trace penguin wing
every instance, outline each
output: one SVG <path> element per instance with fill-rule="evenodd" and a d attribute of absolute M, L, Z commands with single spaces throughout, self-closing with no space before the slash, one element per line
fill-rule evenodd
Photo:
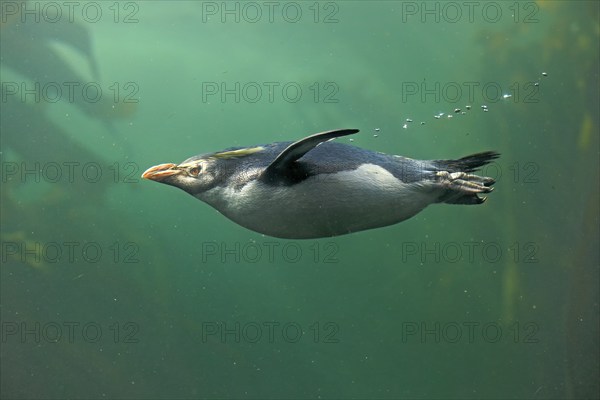
<path fill-rule="evenodd" d="M 342 129 L 340 130 L 335 130 L 318 133 L 307 137 L 293 143 L 283 150 L 266 169 L 265 172 L 267 175 L 272 177 L 286 175 L 291 168 L 292 164 L 321 143 L 332 139 L 338 137 L 354 134 L 360 131 L 357 129 Z"/>

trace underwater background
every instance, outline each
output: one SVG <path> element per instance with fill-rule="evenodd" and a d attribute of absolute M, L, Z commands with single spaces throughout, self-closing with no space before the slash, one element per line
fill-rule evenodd
<path fill-rule="evenodd" d="M 364 399 L 550 399 L 599 398 L 599 275 L 599 5 L 592 1 L 452 2 L 368 1 L 217 2 L 205 1 L 73 2 L 1 1 L 0 29 L 1 113 L 1 349 L 0 392 L 2 399 L 190 399 L 194 398 L 261 399 L 357 398 Z M 481 172 L 498 180 L 486 203 L 480 206 L 434 205 L 401 224 L 328 239 L 295 241 L 272 238 L 244 229 L 184 192 L 139 178 L 145 168 L 227 148 L 295 140 L 310 134 L 337 128 L 361 128 L 352 145 L 418 159 L 451 159 L 486 150 L 499 151 L 503 156 Z"/>

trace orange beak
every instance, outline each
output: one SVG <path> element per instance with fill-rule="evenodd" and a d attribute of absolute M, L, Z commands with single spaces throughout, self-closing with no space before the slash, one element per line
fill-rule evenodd
<path fill-rule="evenodd" d="M 170 163 L 165 163 L 167 164 L 162 164 L 154 166 L 148 169 L 142 174 L 142 178 L 156 181 L 160 182 L 165 178 L 169 176 L 175 175 L 181 172 L 181 170 L 173 168 L 178 165 Z"/>

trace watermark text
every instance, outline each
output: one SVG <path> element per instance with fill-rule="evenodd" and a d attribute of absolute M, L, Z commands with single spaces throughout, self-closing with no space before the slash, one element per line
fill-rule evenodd
<path fill-rule="evenodd" d="M 415 242 L 403 242 L 401 245 L 401 258 L 403 263 L 410 262 L 417 262 L 424 263 L 433 262 L 438 263 L 442 262 L 447 263 L 477 263 L 481 262 L 494 264 L 499 262 L 504 259 L 508 259 L 516 263 L 535 264 L 539 263 L 539 252 L 540 248 L 538 244 L 530 241 L 526 242 L 514 242 L 507 245 L 502 245 L 496 242 L 464 241 L 466 242 L 435 242 L 427 241 Z"/>
<path fill-rule="evenodd" d="M 539 5 L 533 1 L 516 1 L 510 2 L 478 1 L 401 1 L 401 19 L 402 23 L 418 22 L 423 23 L 488 23 L 493 24 L 508 20 L 513 22 L 526 24 L 539 23 Z"/>
<path fill-rule="evenodd" d="M 113 322 L 107 324 L 91 321 L 82 322 L 70 321 L 27 322 L 7 321 L 1 322 L 1 343 L 66 343 L 71 344 L 80 342 L 83 343 L 138 343 L 139 324 L 133 322 Z"/>
<path fill-rule="evenodd" d="M 82 262 L 88 264 L 106 263 L 121 264 L 132 264 L 139 263 L 139 244 L 130 241 L 124 242 L 115 241 L 110 243 L 101 243 L 93 241 L 82 242 L 78 241 L 55 241 L 49 242 L 18 240 L 2 241 L 0 245 L 1 253 L 1 259 L 4 264 L 13 258 L 22 262 L 57 264 L 56 263 L 69 264 Z"/>
<path fill-rule="evenodd" d="M 278 102 L 297 103 L 303 100 L 318 103 L 339 103 L 338 92 L 339 94 L 339 86 L 334 82 L 315 82 L 308 84 L 303 84 L 291 81 L 286 82 L 268 81 L 258 82 L 254 81 L 248 82 L 219 82 L 214 81 L 210 82 L 202 82 L 201 90 L 203 103 L 273 103 Z"/>
<path fill-rule="evenodd" d="M 478 343 L 515 343 L 534 344 L 540 341 L 537 335 L 539 331 L 539 325 L 534 322 L 524 322 L 526 323 L 515 322 L 508 326 L 494 322 L 489 322 L 483 323 L 474 321 L 450 322 L 430 321 L 432 322 L 420 321 L 408 321 L 402 323 L 401 336 L 402 343 L 418 343 L 422 344 L 433 343 L 465 343 L 469 344 Z"/>
<path fill-rule="evenodd" d="M 286 322 L 270 321 L 257 322 L 253 321 L 242 323 L 238 321 L 233 322 L 217 321 L 204 321 L 202 325 L 201 340 L 203 344 L 212 341 L 219 341 L 222 343 L 297 343 L 303 340 L 315 343 L 326 343 L 331 344 L 340 342 L 339 336 L 340 328 L 338 324 L 334 322 L 319 322 L 319 321 L 304 325 L 298 322 L 290 321 Z"/>
<path fill-rule="evenodd" d="M 337 257 L 339 250 L 339 245 L 335 242 L 324 242 L 316 241 L 312 243 L 290 241 L 280 242 L 275 241 L 257 242 L 251 241 L 249 242 L 235 242 L 231 243 L 223 242 L 202 242 L 200 247 L 202 263 L 220 263 L 224 264 L 239 263 L 266 263 L 270 264 L 279 263 L 293 263 L 306 262 L 330 264 L 335 264 L 340 261 Z"/>
<path fill-rule="evenodd" d="M 76 183 L 87 183 L 91 184 L 99 182 L 104 178 L 116 183 L 139 183 L 140 168 L 135 162 L 114 163 L 109 165 L 92 161 L 85 162 L 73 161 L 54 162 L 56 161 L 44 162 L 31 161 L 30 162 L 2 162 L 0 165 L 0 179 L 2 183 L 12 182 L 29 183 L 67 183 L 71 184 Z"/>
<path fill-rule="evenodd" d="M 92 104 L 100 102 L 104 98 L 109 101 L 115 103 L 139 103 L 137 96 L 139 91 L 139 85 L 135 82 L 113 82 L 103 90 L 101 84 L 93 81 L 87 82 L 67 81 L 59 82 L 55 81 L 40 83 L 42 82 L 27 82 L 1 81 L 2 104 L 10 101 L 14 101 L 26 103 L 56 103 L 60 101 L 71 103 L 88 103 Z"/>
<path fill-rule="evenodd" d="M 78 1 L 1 1 L 0 6 L 0 17 L 2 24 L 18 21 L 22 24 L 31 23 L 47 23 L 52 24 L 65 22 L 70 23 L 79 22 L 92 23 L 107 22 L 131 24 L 138 23 L 139 3 L 131 1 L 110 1 L 105 2 L 89 1 L 82 2 Z"/>
<path fill-rule="evenodd" d="M 315 1 L 311 2 L 295 2 L 265 1 L 261 2 L 251 1 L 203 1 L 201 3 L 202 23 L 245 23 L 249 24 L 262 23 L 290 23 L 294 24 L 303 21 L 319 24 L 339 23 L 339 3 L 330 1 L 326 2 Z"/>
<path fill-rule="evenodd" d="M 538 98 L 540 85 L 538 81 L 523 82 L 515 82 L 508 84 L 503 84 L 491 81 L 487 82 L 469 81 L 461 82 L 451 81 L 447 82 L 435 81 L 424 81 L 419 82 L 415 81 L 403 81 L 401 84 L 401 99 L 402 103 L 413 103 L 416 101 L 423 103 L 440 103 L 442 102 L 454 104 L 458 103 L 473 104 L 477 102 L 490 103 L 496 103 L 500 101 L 508 101 L 514 103 L 537 103 L 541 100 Z"/>

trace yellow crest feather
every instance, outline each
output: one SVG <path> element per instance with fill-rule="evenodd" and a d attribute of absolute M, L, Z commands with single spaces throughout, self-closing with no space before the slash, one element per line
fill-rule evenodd
<path fill-rule="evenodd" d="M 264 150 L 264 147 L 254 147 L 252 148 L 246 148 L 235 150 L 222 152 L 211 155 L 211 158 L 224 159 L 242 157 L 259 152 Z"/>

